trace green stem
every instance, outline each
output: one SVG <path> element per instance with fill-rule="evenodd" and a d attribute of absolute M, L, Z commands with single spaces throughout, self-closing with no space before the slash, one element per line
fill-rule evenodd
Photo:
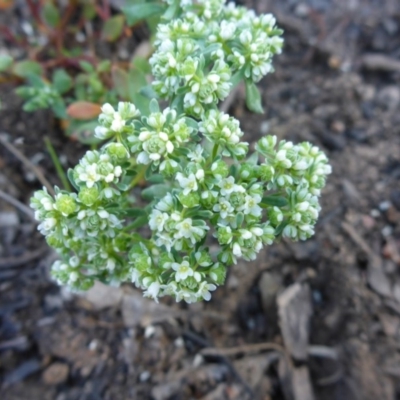
<path fill-rule="evenodd" d="M 212 155 L 212 161 L 214 161 L 217 155 L 219 147 L 218 143 L 216 143 L 213 148 Z"/>
<path fill-rule="evenodd" d="M 73 191 L 67 177 L 61 164 L 59 158 L 54 149 L 48 137 L 44 137 L 46 148 L 51 158 L 56 170 L 58 176 L 65 190 L 69 191 Z"/>
<path fill-rule="evenodd" d="M 137 174 L 132 181 L 129 187 L 129 189 L 131 189 L 137 185 L 144 177 L 146 173 L 148 167 L 149 166 L 145 165 L 139 169 L 138 173 Z"/>

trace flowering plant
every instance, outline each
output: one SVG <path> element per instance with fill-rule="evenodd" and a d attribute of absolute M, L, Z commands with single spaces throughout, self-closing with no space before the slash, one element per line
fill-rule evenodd
<path fill-rule="evenodd" d="M 234 85 L 244 79 L 249 109 L 261 111 L 260 96 L 255 83 L 272 70 L 271 57 L 280 51 L 282 45 L 281 30 L 277 29 L 272 15 L 257 16 L 251 11 L 220 0 L 167 0 L 169 6 L 156 34 L 155 51 L 150 61 L 155 79 L 151 89 L 144 88 L 143 93 L 166 99 L 169 106 L 161 110 L 157 98 L 150 99 L 148 112 L 140 112 L 133 103 L 120 102 L 115 110 L 111 104 L 103 105 L 95 136 L 108 142 L 99 150 L 89 151 L 68 175 L 77 192 L 72 193 L 57 189 L 54 199 L 44 190 L 36 192 L 31 203 L 40 222 L 39 229 L 63 259 L 53 264 L 52 273 L 59 283 L 77 290 L 87 290 L 97 280 L 111 284 L 131 281 L 144 290 L 145 295 L 156 299 L 160 296 L 169 295 L 188 303 L 211 298 L 211 292 L 224 282 L 227 268 L 239 259 L 254 260 L 260 250 L 282 236 L 295 240 L 304 240 L 313 235 L 320 208 L 318 199 L 330 169 L 327 158 L 318 148 L 306 142 L 297 145 L 268 135 L 257 142 L 254 154 L 248 156 L 249 144 L 242 141 L 243 134 L 238 120 L 217 109 L 218 102 L 226 98 Z M 137 207 L 131 189 L 146 180 L 151 185 L 141 191 L 141 197 L 147 201 L 146 207 Z M 136 231 L 145 224 L 150 229 L 140 234 Z M 212 252 L 209 246 L 218 243 L 218 251 Z"/>

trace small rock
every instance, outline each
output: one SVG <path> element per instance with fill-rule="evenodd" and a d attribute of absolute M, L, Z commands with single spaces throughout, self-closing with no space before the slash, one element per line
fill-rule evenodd
<path fill-rule="evenodd" d="M 400 88 L 396 85 L 390 85 L 383 88 L 378 92 L 377 99 L 379 104 L 383 107 L 388 110 L 396 110 L 397 108 L 400 104 Z"/>
<path fill-rule="evenodd" d="M 110 307 L 115 307 L 119 305 L 122 299 L 123 295 L 123 291 L 119 288 L 105 285 L 97 281 L 94 286 L 85 293 L 84 296 L 96 309 L 101 310 Z"/>
<path fill-rule="evenodd" d="M 338 105 L 336 104 L 324 104 L 316 107 L 313 111 L 313 116 L 317 118 L 324 119 L 331 117 L 337 113 L 338 113 L 339 109 Z"/>
<path fill-rule="evenodd" d="M 391 206 L 386 212 L 386 217 L 389 222 L 394 225 L 395 225 L 398 223 L 400 223 L 400 212 L 393 206 Z"/>
<path fill-rule="evenodd" d="M 339 134 L 344 132 L 346 128 L 346 126 L 344 122 L 339 120 L 334 120 L 331 125 L 331 128 L 334 132 L 339 133 Z"/>
<path fill-rule="evenodd" d="M 382 253 L 384 257 L 389 259 L 393 261 L 395 263 L 400 265 L 400 243 L 399 243 L 392 237 L 387 237 L 386 242 L 382 250 Z"/>
<path fill-rule="evenodd" d="M 151 391 L 151 397 L 155 400 L 167 400 L 180 394 L 181 392 L 182 386 L 182 382 L 179 380 L 175 381 L 174 381 L 163 384 L 159 384 L 159 385 L 153 387 Z"/>
<path fill-rule="evenodd" d="M 400 190 L 396 190 L 392 191 L 390 197 L 391 195 L 391 200 L 398 211 L 400 211 Z"/>
<path fill-rule="evenodd" d="M 263 273 L 259 281 L 258 285 L 261 296 L 263 309 L 266 313 L 271 311 L 272 307 L 274 309 L 276 296 L 279 291 L 282 287 L 282 278 L 280 274 L 268 271 Z"/>
<path fill-rule="evenodd" d="M 392 292 L 390 282 L 383 270 L 383 264 L 379 257 L 373 256 L 370 260 L 368 264 L 367 275 L 367 279 L 369 284 L 374 291 L 383 296 L 391 296 Z"/>
<path fill-rule="evenodd" d="M 381 320 L 383 330 L 387 336 L 392 337 L 398 334 L 400 322 L 399 319 L 393 316 L 386 314 L 380 314 L 379 316 L 380 322 Z"/>
<path fill-rule="evenodd" d="M 400 283 L 398 282 L 394 284 L 393 291 L 393 296 L 395 300 L 399 303 L 400 303 Z"/>
<path fill-rule="evenodd" d="M 26 361 L 20 365 L 15 369 L 6 375 L 3 380 L 3 387 L 7 387 L 12 385 L 23 380 L 30 375 L 40 370 L 41 364 L 38 359 L 33 359 Z"/>
<path fill-rule="evenodd" d="M 17 213 L 12 211 L 8 211 L 6 212 L 0 212 L 0 228 L 7 227 L 17 227 L 19 224 L 19 219 Z"/>
<path fill-rule="evenodd" d="M 164 321 L 175 316 L 178 312 L 172 308 L 162 304 L 158 304 L 151 300 L 144 298 L 142 294 L 134 292 L 134 293 L 127 295 L 126 293 L 123 297 L 121 305 L 122 316 L 126 327 L 134 327 L 139 325 L 144 326 L 158 322 Z"/>
<path fill-rule="evenodd" d="M 43 382 L 48 385 L 57 385 L 63 383 L 67 380 L 69 373 L 69 366 L 66 364 L 59 362 L 57 362 L 52 364 L 43 372 L 42 377 Z"/>

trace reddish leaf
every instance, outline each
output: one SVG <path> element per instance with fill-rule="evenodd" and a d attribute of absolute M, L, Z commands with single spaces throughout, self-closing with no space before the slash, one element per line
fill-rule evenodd
<path fill-rule="evenodd" d="M 82 120 L 87 120 L 92 119 L 98 116 L 101 112 L 101 105 L 99 104 L 83 101 L 77 101 L 68 106 L 67 110 L 67 114 L 71 117 L 75 119 Z"/>
<path fill-rule="evenodd" d="M 15 0 L 0 0 L 0 10 L 5 10 L 9 8 L 13 5 L 13 1 Z"/>

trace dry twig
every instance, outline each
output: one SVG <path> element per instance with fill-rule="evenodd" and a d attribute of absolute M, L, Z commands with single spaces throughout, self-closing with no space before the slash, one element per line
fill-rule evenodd
<path fill-rule="evenodd" d="M 17 158 L 30 170 L 32 171 L 43 186 L 45 186 L 50 194 L 54 195 L 55 193 L 53 188 L 49 181 L 46 179 L 44 175 L 37 166 L 36 166 L 23 154 L 13 145 L 8 141 L 5 134 L 0 134 L 0 143 L 5 147 Z"/>
<path fill-rule="evenodd" d="M 32 251 L 25 252 L 25 253 L 18 257 L 12 257 L 0 258 L 0 268 L 3 269 L 7 268 L 11 268 L 23 265 L 40 257 L 48 250 L 48 249 L 47 245 L 36 250 Z"/>
<path fill-rule="evenodd" d="M 0 191 L 0 198 L 5 201 L 12 205 L 19 210 L 25 214 L 31 219 L 36 222 L 34 215 L 34 212 L 28 207 L 10 195 L 1 190 Z"/>

